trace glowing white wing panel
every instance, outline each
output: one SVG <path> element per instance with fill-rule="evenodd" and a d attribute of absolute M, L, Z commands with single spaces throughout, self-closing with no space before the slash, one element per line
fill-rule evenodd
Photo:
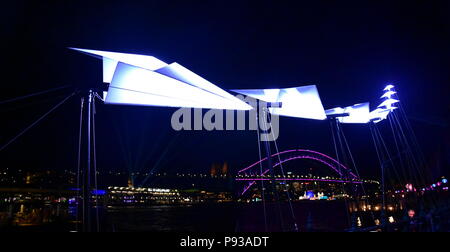
<path fill-rule="evenodd" d="M 143 93 L 135 91 L 126 90 L 110 87 L 105 101 L 106 104 L 117 105 L 124 105 L 147 106 L 177 107 L 202 108 L 209 107 L 213 109 L 223 109 L 223 106 L 217 107 L 212 106 L 209 104 L 187 100 L 183 100 L 175 98 L 156 95 Z M 149 104 L 149 100 L 151 100 L 153 104 Z"/>
<path fill-rule="evenodd" d="M 384 107 L 390 109 L 388 108 L 392 108 L 392 105 L 400 102 L 398 101 L 400 100 L 392 99 L 388 99 L 386 100 L 378 106 L 379 108 Z"/>
<path fill-rule="evenodd" d="M 107 58 L 103 58 L 103 82 L 106 83 L 111 83 L 113 77 L 117 66 L 118 65 L 118 61 L 112 60 Z"/>
<path fill-rule="evenodd" d="M 325 111 L 327 115 L 331 115 L 348 114 L 348 116 L 341 117 L 337 117 L 340 122 L 340 123 L 349 124 L 364 124 L 369 123 L 371 119 L 370 112 L 370 103 L 361 103 L 363 104 L 358 104 L 344 108 L 336 108 Z"/>
<path fill-rule="evenodd" d="M 125 98 L 124 96 L 128 94 L 133 93 L 132 97 L 139 97 L 134 93 L 140 93 L 139 98 L 139 105 L 160 106 L 203 108 L 241 110 L 248 110 L 252 108 L 243 101 L 238 100 L 239 102 L 232 101 L 217 95 L 182 82 L 159 73 L 123 63 L 119 63 L 116 69 L 114 76 L 110 85 L 110 89 L 114 89 L 114 93 L 109 90 L 106 101 L 110 104 L 131 104 L 132 98 L 128 99 L 124 102 Z M 172 105 L 165 102 L 160 102 L 162 99 L 154 99 L 155 96 L 168 98 L 163 101 L 172 100 L 170 101 L 179 100 L 179 102 L 174 102 Z M 146 103 L 143 102 L 144 95 L 149 95 Z M 120 92 L 117 90 L 129 91 L 131 92 Z M 117 101 L 115 97 L 120 97 Z M 111 95 L 116 94 L 115 96 Z"/>
<path fill-rule="evenodd" d="M 395 87 L 396 86 L 389 84 L 391 85 L 387 85 L 384 90 L 385 91 L 390 91 L 394 89 Z"/>
<path fill-rule="evenodd" d="M 384 99 L 383 98 L 391 99 L 393 95 L 397 94 L 397 92 L 393 91 L 388 91 L 380 98 Z"/>
<path fill-rule="evenodd" d="M 378 123 L 384 120 L 386 120 L 391 111 L 392 110 L 386 109 L 382 109 L 378 108 L 370 113 L 371 121 L 375 122 L 373 123 Z"/>
<path fill-rule="evenodd" d="M 74 48 L 70 48 L 102 59 L 103 61 L 103 82 L 110 83 L 110 87 L 106 95 L 105 102 L 109 104 L 117 104 L 180 107 L 203 108 L 237 110 L 252 110 L 251 106 L 235 97 L 187 69 L 176 63 L 168 64 L 152 56 L 120 53 Z"/>
<path fill-rule="evenodd" d="M 327 118 L 316 85 L 307 86 L 283 89 L 268 89 L 246 90 L 232 90 L 238 93 L 267 102 L 278 102 L 282 103 L 282 108 L 270 108 L 270 112 L 277 115 L 301 118 L 320 120 L 324 120 Z"/>
<path fill-rule="evenodd" d="M 235 102 L 241 102 L 239 99 L 230 94 L 198 75 L 186 68 L 177 63 L 174 63 L 154 71 L 164 75 L 180 81 L 210 92 Z"/>
<path fill-rule="evenodd" d="M 256 99 L 267 102 L 277 102 L 281 89 L 256 89 L 252 90 L 231 90 L 233 91 L 253 98 Z"/>

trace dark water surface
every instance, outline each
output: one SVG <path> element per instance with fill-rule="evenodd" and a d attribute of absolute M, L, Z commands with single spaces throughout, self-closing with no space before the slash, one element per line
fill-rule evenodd
<path fill-rule="evenodd" d="M 266 225 L 268 231 L 296 231 L 296 225 L 300 231 L 342 231 L 349 227 L 349 220 L 344 202 L 308 202 L 293 202 L 292 209 L 288 203 L 276 203 L 266 204 L 266 218 L 264 218 L 264 207 L 263 203 L 253 204 L 240 204 L 232 203 L 170 206 L 155 206 L 144 208 L 109 208 L 106 212 L 102 211 L 102 231 L 120 232 L 125 231 L 155 231 L 198 232 L 261 232 L 266 230 Z"/>

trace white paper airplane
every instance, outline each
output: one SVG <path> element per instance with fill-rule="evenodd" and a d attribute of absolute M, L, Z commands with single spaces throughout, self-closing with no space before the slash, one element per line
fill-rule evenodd
<path fill-rule="evenodd" d="M 112 104 L 151 106 L 180 107 L 195 108 L 237 110 L 249 110 L 253 109 L 251 106 L 177 63 L 168 64 L 152 56 L 112 52 L 75 48 L 69 48 L 71 49 L 85 53 L 103 60 L 103 81 L 110 84 L 105 99 L 105 103 Z"/>

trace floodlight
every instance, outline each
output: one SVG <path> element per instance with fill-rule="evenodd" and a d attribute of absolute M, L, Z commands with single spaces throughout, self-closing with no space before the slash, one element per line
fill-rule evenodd
<path fill-rule="evenodd" d="M 371 119 L 370 116 L 370 103 L 361 103 L 363 104 L 358 104 L 344 108 L 337 108 L 331 109 L 326 111 L 327 116 L 348 114 L 348 116 L 339 116 L 337 117 L 340 123 L 349 124 L 364 124 L 369 123 Z"/>
<path fill-rule="evenodd" d="M 327 118 L 316 86 L 313 85 L 309 86 L 281 89 L 264 89 L 242 90 L 233 90 L 233 91 L 262 101 L 274 103 L 281 103 L 283 107 L 279 108 L 274 107 L 269 108 L 270 113 L 283 116 L 302 118 L 320 120 L 324 120 Z"/>

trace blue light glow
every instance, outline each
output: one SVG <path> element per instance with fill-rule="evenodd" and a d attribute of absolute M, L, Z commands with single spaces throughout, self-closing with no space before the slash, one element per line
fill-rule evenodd
<path fill-rule="evenodd" d="M 313 191 L 307 191 L 306 194 L 306 198 L 310 199 L 315 197 L 315 195 Z"/>
<path fill-rule="evenodd" d="M 100 196 L 106 195 L 106 191 L 104 190 L 93 190 L 92 193 L 93 195 Z"/>
<path fill-rule="evenodd" d="M 442 183 L 444 184 L 448 183 L 448 180 L 444 178 L 443 180 L 442 178 Z"/>

